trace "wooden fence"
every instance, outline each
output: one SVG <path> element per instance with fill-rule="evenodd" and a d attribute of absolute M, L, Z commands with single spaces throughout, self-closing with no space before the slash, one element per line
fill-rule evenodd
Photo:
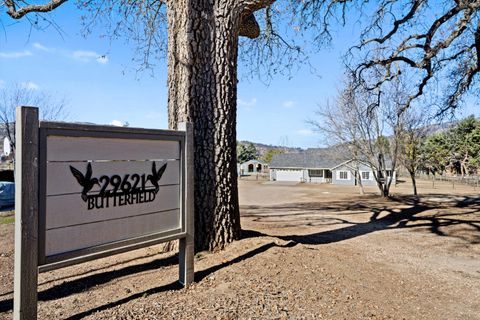
<path fill-rule="evenodd" d="M 433 181 L 432 182 L 432 183 L 439 182 L 437 181 L 447 182 L 451 183 L 453 188 L 455 188 L 455 185 L 467 185 L 472 187 L 476 189 L 480 187 L 480 176 L 476 175 L 472 176 L 455 176 L 439 175 L 435 175 L 419 174 L 416 178 Z"/>

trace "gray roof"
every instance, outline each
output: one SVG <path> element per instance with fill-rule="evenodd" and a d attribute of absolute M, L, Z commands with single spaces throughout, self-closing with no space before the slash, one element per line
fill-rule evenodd
<path fill-rule="evenodd" d="M 339 164 L 350 159 L 342 155 L 335 152 L 331 149 L 318 149 L 312 152 L 290 153 L 280 154 L 274 155 L 270 164 L 270 168 L 298 168 L 321 169 L 329 169 Z"/>
<path fill-rule="evenodd" d="M 287 153 L 274 155 L 270 164 L 269 167 L 273 169 L 278 168 L 292 168 L 315 169 L 333 169 L 350 160 L 353 160 L 345 148 L 339 147 L 330 147 L 332 148 L 317 149 L 313 149 L 298 153 Z M 387 168 L 391 168 L 391 160 L 387 158 L 385 161 Z M 359 159 L 360 162 L 368 163 Z"/>
<path fill-rule="evenodd" d="M 241 165 L 247 165 L 252 163 L 254 164 L 258 164 L 267 165 L 267 163 L 263 161 L 255 159 L 254 159 L 241 163 Z"/>

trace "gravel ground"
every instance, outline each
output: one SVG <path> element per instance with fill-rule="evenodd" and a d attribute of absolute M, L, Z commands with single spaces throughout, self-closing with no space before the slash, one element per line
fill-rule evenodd
<path fill-rule="evenodd" d="M 409 186 L 405 183 L 393 189 L 395 198 L 385 200 L 373 194 L 376 189 L 367 189 L 367 195 L 359 196 L 356 188 L 327 185 L 296 185 L 255 181 L 240 181 L 240 194 L 244 238 L 217 253 L 198 253 L 195 260 L 195 283 L 186 289 L 178 285 L 178 260 L 175 254 L 162 252 L 159 246 L 152 247 L 46 273 L 39 275 L 39 319 L 480 319 L 480 198 L 474 188 L 437 183 L 436 189 L 432 189 L 429 182 L 420 182 L 419 187 L 422 196 L 417 199 L 409 196 Z M 11 319 L 13 277 L 13 225 L 10 220 L 0 220 L 0 319 Z"/>

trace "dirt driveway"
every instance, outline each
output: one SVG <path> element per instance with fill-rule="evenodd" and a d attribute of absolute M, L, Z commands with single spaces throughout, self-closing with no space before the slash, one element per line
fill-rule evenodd
<path fill-rule="evenodd" d="M 376 189 L 368 189 L 369 194 L 360 197 L 355 187 L 338 187 L 330 185 L 297 185 L 252 181 L 240 181 L 240 194 L 244 238 L 232 244 L 225 250 L 216 254 L 201 253 L 196 256 L 196 283 L 187 289 L 180 288 L 176 282 L 178 270 L 176 255 L 158 253 L 160 247 L 153 247 L 43 274 L 39 278 L 39 319 L 335 319 L 480 319 L 480 198 L 473 188 L 440 184 L 433 190 L 429 182 L 420 182 L 419 189 L 423 196 L 416 198 L 409 196 L 410 189 L 407 183 L 393 188 L 394 198 L 386 201 L 373 194 Z M 13 258 L 13 223 L 1 217 L 0 225 L 0 319 L 11 319 Z"/>

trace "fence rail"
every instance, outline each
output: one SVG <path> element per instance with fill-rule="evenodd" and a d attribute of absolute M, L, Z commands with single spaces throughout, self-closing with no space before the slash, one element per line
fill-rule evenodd
<path fill-rule="evenodd" d="M 439 175 L 435 175 L 419 174 L 416 178 L 423 179 L 433 181 L 439 181 L 450 182 L 453 184 L 451 185 L 460 184 L 471 186 L 477 189 L 480 185 L 480 176 L 476 175 L 472 176 L 453 176 Z"/>

